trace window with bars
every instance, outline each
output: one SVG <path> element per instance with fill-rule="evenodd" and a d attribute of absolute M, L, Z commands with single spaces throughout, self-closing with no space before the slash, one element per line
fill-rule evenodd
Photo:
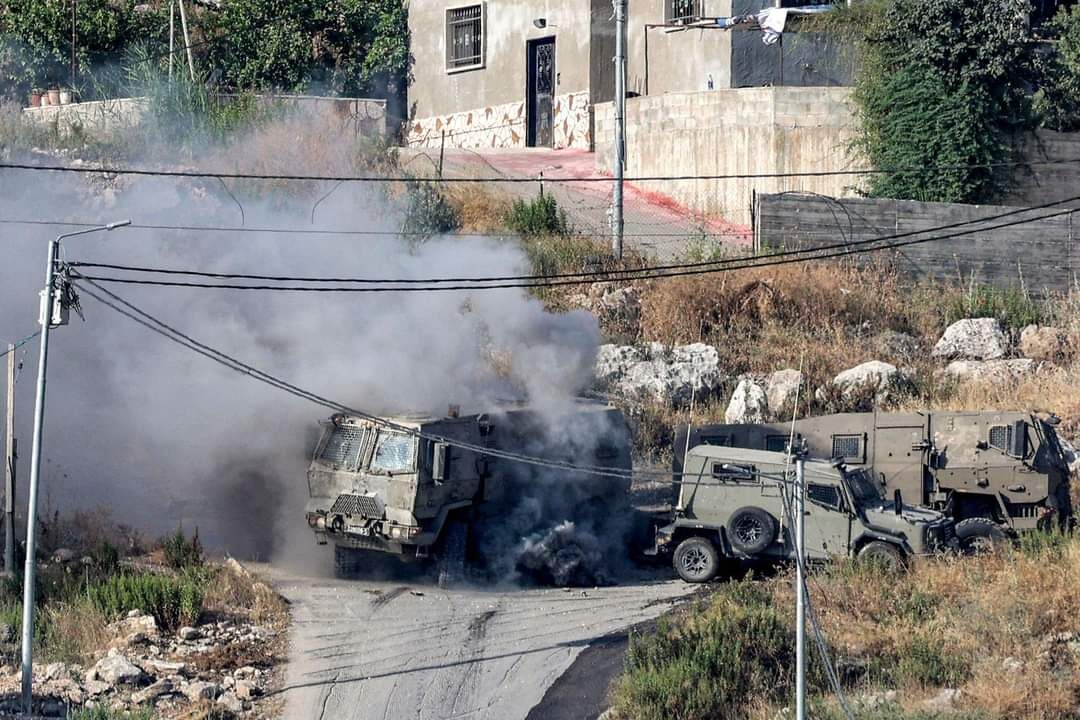
<path fill-rule="evenodd" d="M 698 20 L 702 17 L 702 0 L 666 0 L 665 5 L 665 24 L 677 24 L 691 22 Z"/>
<path fill-rule="evenodd" d="M 831 457 L 846 460 L 861 461 L 862 457 L 862 436 L 858 435 L 834 435 L 832 439 L 832 453 Z"/>
<path fill-rule="evenodd" d="M 482 4 L 447 9 L 446 14 L 446 70 L 458 70 L 482 67 L 484 63 L 484 10 Z"/>

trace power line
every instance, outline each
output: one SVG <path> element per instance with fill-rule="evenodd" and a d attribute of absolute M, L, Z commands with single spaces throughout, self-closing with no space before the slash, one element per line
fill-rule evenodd
<path fill-rule="evenodd" d="M 41 331 L 36 331 L 15 343 L 9 348 L 0 353 L 0 358 L 4 357 L 10 353 L 26 344 L 39 335 Z"/>
<path fill-rule="evenodd" d="M 627 268 L 540 275 L 428 278 L 372 278 L 340 277 L 284 276 L 237 273 L 225 273 L 104 263 L 76 262 L 70 263 L 70 267 L 78 267 L 179 276 L 283 282 L 324 283 L 347 283 L 416 285 L 452 283 L 489 283 L 500 282 L 551 281 L 573 278 L 599 278 L 607 282 L 624 275 L 636 276 L 645 273 L 725 266 L 752 261 L 756 258 L 726 258 L 716 260 L 685 263 L 677 263 Z M 985 223 L 1021 214 L 1047 209 L 1080 200 L 1080 195 L 1031 207 L 1011 210 L 985 217 L 856 241 L 847 241 L 801 249 L 780 251 L 763 257 L 770 260 L 787 257 L 818 254 L 835 249 L 844 249 L 868 246 L 909 237 Z M 1024 220 L 1025 224 L 1074 211 L 1070 209 L 1064 213 L 1054 213 Z M 975 228 L 968 232 L 974 233 L 1006 227 L 1010 225 Z M 227 286 L 216 284 L 207 286 L 239 288 L 248 286 Z M 903 247 L 898 242 L 888 247 Z M 889 248 L 870 248 L 874 250 Z"/>
<path fill-rule="evenodd" d="M 86 287 L 82 282 L 73 283 L 85 294 L 152 331 L 215 362 L 263 383 L 336 412 L 341 412 L 361 418 L 381 427 L 433 442 L 440 442 L 482 455 L 542 467 L 603 477 L 630 479 L 636 471 L 609 467 L 581 465 L 505 451 L 421 431 L 345 405 L 300 388 L 194 339 L 92 281 L 86 280 L 86 284 L 91 285 L 110 299 L 106 299 Z M 669 476 L 668 472 L 637 471 L 637 474 Z"/>
<path fill-rule="evenodd" d="M 584 177 L 464 177 L 429 179 L 408 176 L 316 175 L 220 172 L 205 170 L 156 170 L 115 166 L 71 166 L 5 162 L 0 164 L 0 169 L 39 171 L 169 177 L 290 181 L 367 182 L 383 183 L 425 181 L 443 183 L 502 183 L 506 184 L 537 183 L 612 183 L 612 178 L 594 176 Z M 779 173 L 749 173 L 698 175 L 644 176 L 623 178 L 627 182 L 722 180 L 777 179 L 804 177 L 808 178 L 821 177 L 907 174 L 920 174 L 941 171 L 1047 166 L 1080 163 L 1080 158 L 1039 161 L 1024 161 L 963 165 L 943 165 L 887 169 L 832 170 Z"/>
<path fill-rule="evenodd" d="M 332 293 L 369 293 L 428 292 L 553 287 L 680 277 L 736 271 L 831 259 L 866 253 L 900 248 L 1016 226 L 1073 213 L 1075 209 L 1067 209 L 1036 218 L 1022 219 L 990 226 L 871 247 L 840 246 L 846 249 L 822 253 L 815 248 L 799 251 L 774 259 L 770 256 L 722 261 L 703 267 L 673 271 L 644 269 L 603 272 L 588 276 L 570 279 L 549 279 L 542 276 L 524 276 L 520 281 L 491 283 L 481 280 L 465 284 L 436 285 L 316 286 L 250 285 L 155 280 L 87 275 L 74 271 L 72 276 L 93 281 L 146 286 L 261 291 Z M 793 257 L 796 252 L 806 254 Z"/>

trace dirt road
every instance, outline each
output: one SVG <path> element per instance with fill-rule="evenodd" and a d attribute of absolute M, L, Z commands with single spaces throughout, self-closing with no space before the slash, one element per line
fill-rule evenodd
<path fill-rule="evenodd" d="M 361 580 L 347 581 L 310 578 L 271 567 L 258 568 L 292 604 L 293 626 L 284 693 L 286 719 L 390 719 L 447 720 L 451 718 L 523 720 L 586 647 L 615 632 L 656 616 L 693 591 L 680 581 L 646 580 L 613 587 L 566 590 L 556 588 L 439 590 L 423 577 L 410 582 Z"/>

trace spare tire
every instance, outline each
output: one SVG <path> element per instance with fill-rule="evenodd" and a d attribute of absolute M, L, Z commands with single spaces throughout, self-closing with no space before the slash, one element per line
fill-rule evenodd
<path fill-rule="evenodd" d="M 729 543 L 738 551 L 748 555 L 755 555 L 764 551 L 776 540 L 778 532 L 778 524 L 775 518 L 762 508 L 750 506 L 738 509 L 731 516 L 727 524 L 727 532 Z"/>

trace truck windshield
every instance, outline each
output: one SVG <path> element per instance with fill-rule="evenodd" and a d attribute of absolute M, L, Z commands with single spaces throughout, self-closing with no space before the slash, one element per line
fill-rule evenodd
<path fill-rule="evenodd" d="M 866 470 L 858 470 L 845 473 L 848 486 L 855 502 L 861 506 L 880 504 L 883 500 L 880 489 Z"/>
<path fill-rule="evenodd" d="M 335 425 L 331 431 L 319 456 L 320 460 L 330 463 L 353 472 L 359 470 L 364 458 L 364 452 L 368 439 L 368 429 L 352 425 Z"/>
<path fill-rule="evenodd" d="M 413 470 L 415 456 L 416 438 L 402 433 L 380 431 L 376 443 L 375 449 L 370 468 L 372 472 L 391 473 L 407 473 Z"/>

